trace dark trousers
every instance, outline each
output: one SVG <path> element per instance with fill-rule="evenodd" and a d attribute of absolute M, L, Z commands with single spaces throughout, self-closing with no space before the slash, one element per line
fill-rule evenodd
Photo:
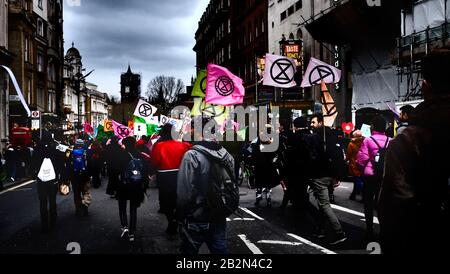
<path fill-rule="evenodd" d="M 188 223 L 183 226 L 182 242 L 181 251 L 182 254 L 191 255 L 198 254 L 200 248 L 203 243 L 206 243 L 211 254 L 227 254 L 228 252 L 227 248 L 226 233 L 226 223 L 221 224 L 209 223 Z"/>
<path fill-rule="evenodd" d="M 58 186 L 57 184 L 50 182 L 38 182 L 37 186 L 40 204 L 40 209 L 41 221 L 42 229 L 45 230 L 49 228 L 49 227 L 53 227 L 56 223 L 57 214 L 56 207 L 56 198 Z"/>
<path fill-rule="evenodd" d="M 295 209 L 301 211 L 305 210 L 309 201 L 309 196 L 307 191 L 308 183 L 308 179 L 304 179 L 292 177 L 288 177 L 288 182 L 281 206 L 282 209 L 286 208 L 289 201 L 294 205 Z"/>
<path fill-rule="evenodd" d="M 121 223 L 121 227 L 129 227 L 129 234 L 134 234 L 136 229 L 137 219 L 137 208 L 139 207 L 140 203 L 139 201 L 131 200 L 130 201 L 130 219 L 129 226 L 128 226 L 128 222 L 127 209 L 128 200 L 119 200 L 119 214 Z"/>
<path fill-rule="evenodd" d="M 91 196 L 89 191 L 90 187 L 90 184 L 89 179 L 84 176 L 79 176 L 81 177 L 74 178 L 72 181 L 73 192 L 74 196 L 74 201 L 77 214 L 78 213 L 83 213 L 83 211 L 86 211 L 89 206 L 91 202 Z"/>
<path fill-rule="evenodd" d="M 176 194 L 177 190 L 177 177 L 178 171 L 173 171 L 169 172 L 157 172 L 157 178 L 159 189 L 159 197 L 161 209 L 161 212 L 165 214 L 168 222 L 166 233 L 171 234 L 177 234 L 178 223 L 175 217 L 176 202 L 177 196 Z"/>
<path fill-rule="evenodd" d="M 95 166 L 92 170 L 92 186 L 97 189 L 100 188 L 101 184 L 101 177 L 100 179 L 101 168 L 99 166 Z"/>
<path fill-rule="evenodd" d="M 116 191 L 117 191 L 117 187 L 119 183 L 119 176 L 120 172 L 116 171 L 112 171 L 108 170 L 108 186 L 107 184 L 106 194 L 111 195 L 115 195 Z"/>
<path fill-rule="evenodd" d="M 367 233 L 368 237 L 373 235 L 373 222 L 374 212 L 375 206 L 377 201 L 380 188 L 381 180 L 374 176 L 367 176 L 363 177 L 363 187 L 364 212 L 366 221 Z"/>
<path fill-rule="evenodd" d="M 325 223 L 328 222 L 333 230 L 335 234 L 343 234 L 342 228 L 338 219 L 334 213 L 333 209 L 331 207 L 329 197 L 329 189 L 330 185 L 333 185 L 333 179 L 328 177 L 323 177 L 325 178 L 313 179 L 310 181 L 310 185 L 313 191 L 315 197 L 317 201 L 319 209 L 319 215 L 315 217 L 320 229 L 323 230 L 325 229 Z"/>

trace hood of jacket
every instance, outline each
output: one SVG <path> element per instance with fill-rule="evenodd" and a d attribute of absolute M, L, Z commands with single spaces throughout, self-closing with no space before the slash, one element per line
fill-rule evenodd
<path fill-rule="evenodd" d="M 222 162 L 227 162 L 228 158 L 230 154 L 228 153 L 226 149 L 219 144 L 214 142 L 203 141 L 201 142 L 194 143 L 193 149 L 202 153 L 208 157 L 210 159 Z"/>

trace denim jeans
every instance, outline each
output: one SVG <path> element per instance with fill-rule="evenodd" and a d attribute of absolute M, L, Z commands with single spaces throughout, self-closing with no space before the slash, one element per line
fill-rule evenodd
<path fill-rule="evenodd" d="M 213 254 L 227 254 L 228 252 L 227 248 L 226 231 L 226 223 L 221 224 L 211 223 L 188 223 L 183 225 L 182 241 L 181 252 L 182 254 L 191 255 L 197 254 L 202 244 L 206 243 L 212 255 Z"/>
<path fill-rule="evenodd" d="M 313 191 L 315 197 L 318 203 L 320 216 L 319 217 L 320 222 L 319 224 L 321 229 L 324 229 L 325 221 L 328 221 L 331 227 L 336 234 L 340 234 L 343 232 L 339 221 L 334 213 L 333 209 L 331 207 L 329 197 L 329 186 L 333 184 L 333 178 L 324 177 L 326 178 L 312 179 L 310 185 Z"/>

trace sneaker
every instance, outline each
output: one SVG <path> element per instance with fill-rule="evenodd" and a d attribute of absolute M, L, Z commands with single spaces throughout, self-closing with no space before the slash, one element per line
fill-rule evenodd
<path fill-rule="evenodd" d="M 135 238 L 134 234 L 130 234 L 129 236 L 129 240 L 130 242 L 134 242 L 135 240 Z"/>
<path fill-rule="evenodd" d="M 121 229 L 122 233 L 121 231 L 121 236 L 119 236 L 123 239 L 128 236 L 129 231 L 127 227 L 125 227 Z"/>
<path fill-rule="evenodd" d="M 331 245 L 335 245 L 343 242 L 347 240 L 347 238 L 345 234 L 346 233 L 339 233 L 341 234 L 337 234 L 329 243 Z"/>

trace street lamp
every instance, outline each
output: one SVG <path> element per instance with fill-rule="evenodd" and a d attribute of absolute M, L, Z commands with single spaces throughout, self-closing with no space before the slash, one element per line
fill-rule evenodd
<path fill-rule="evenodd" d="M 72 69 L 75 68 L 75 73 L 71 75 L 73 86 L 77 95 L 78 107 L 77 106 L 78 112 L 78 124 L 77 129 L 78 127 L 78 133 L 80 132 L 82 127 L 81 122 L 81 94 L 81 84 L 85 82 L 83 81 L 95 70 L 90 71 L 90 72 L 83 76 L 81 72 L 81 67 L 79 66 L 74 66 L 76 67 L 72 67 Z"/>

